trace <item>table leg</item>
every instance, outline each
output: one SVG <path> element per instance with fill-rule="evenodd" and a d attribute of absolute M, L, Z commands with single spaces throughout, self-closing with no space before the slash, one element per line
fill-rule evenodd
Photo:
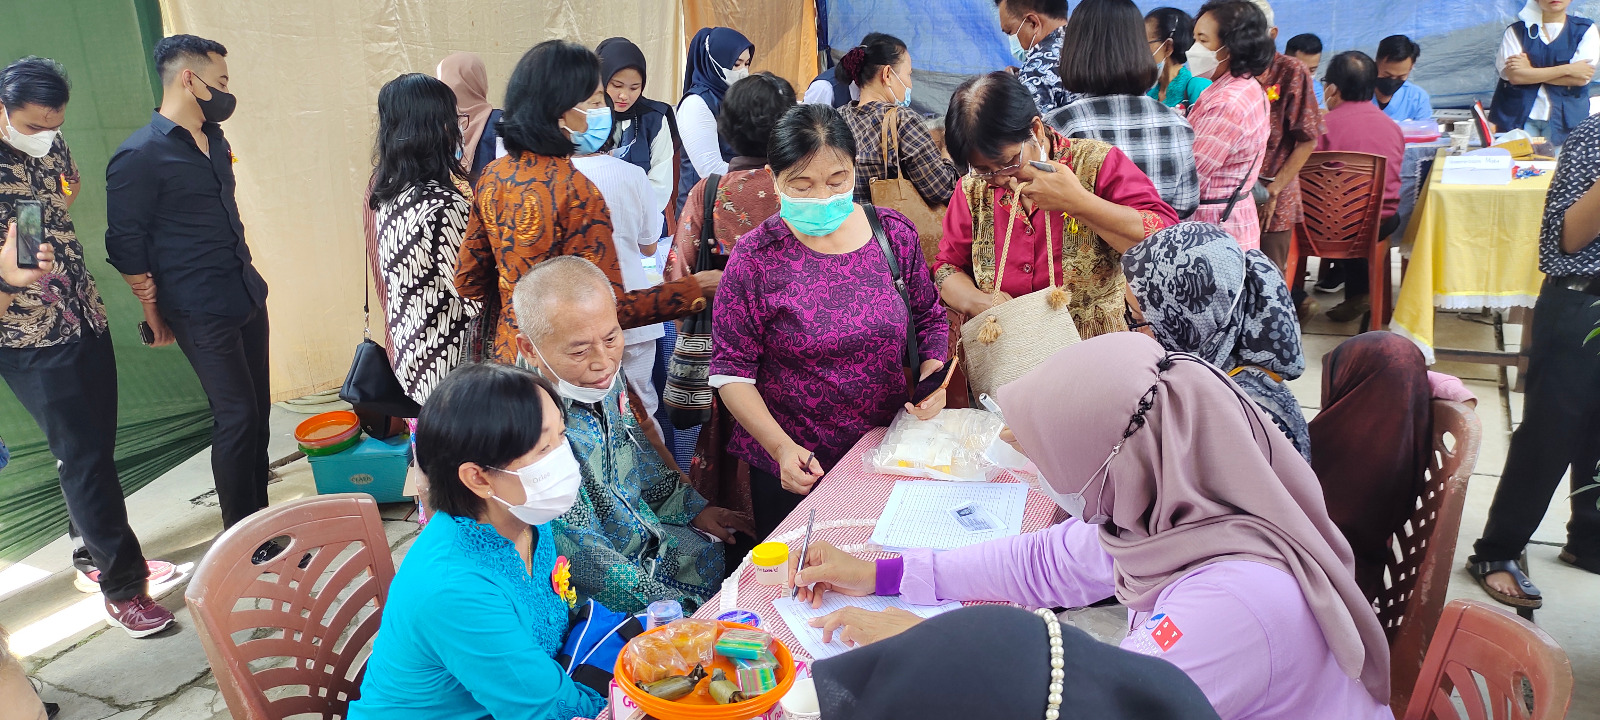
<path fill-rule="evenodd" d="M 1511 310 L 1509 315 L 1512 322 L 1519 324 L 1521 328 L 1519 349 L 1517 353 L 1517 361 L 1515 365 L 1517 373 L 1512 390 L 1516 392 L 1524 392 L 1526 375 L 1528 367 L 1529 358 L 1528 354 L 1532 339 L 1533 308 L 1516 307 Z"/>

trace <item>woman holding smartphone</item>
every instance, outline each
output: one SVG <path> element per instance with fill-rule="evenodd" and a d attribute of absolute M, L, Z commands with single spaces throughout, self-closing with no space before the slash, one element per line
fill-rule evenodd
<path fill-rule="evenodd" d="M 829 106 L 807 104 L 790 109 L 773 129 L 767 157 L 780 202 L 779 213 L 739 240 L 739 251 L 730 256 L 714 308 L 714 345 L 709 380 L 738 422 L 729 444 L 729 452 L 749 463 L 757 538 L 765 538 L 869 429 L 886 425 L 902 407 L 925 420 L 944 408 L 945 390 L 936 389 L 918 405 L 910 404 L 903 369 L 909 332 L 914 330 L 918 349 L 918 379 L 942 371 L 949 356 L 947 323 L 920 248 L 916 228 L 906 217 L 890 209 L 875 209 L 894 262 L 877 240 L 866 208 L 854 202 L 856 149 L 853 133 L 838 112 Z M 897 265 L 909 294 L 903 301 L 890 269 Z"/>

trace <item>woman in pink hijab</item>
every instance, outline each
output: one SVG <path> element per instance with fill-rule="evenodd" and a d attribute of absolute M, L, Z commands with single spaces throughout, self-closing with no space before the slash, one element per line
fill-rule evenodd
<path fill-rule="evenodd" d="M 461 150 L 461 160 L 470 182 L 475 184 L 484 166 L 496 158 L 498 133 L 494 124 L 500 119 L 501 110 L 493 109 L 487 98 L 488 81 L 486 68 L 480 56 L 469 52 L 456 52 L 445 57 L 436 68 L 436 76 L 453 90 L 456 96 L 458 118 L 462 126 L 463 144 Z"/>
<path fill-rule="evenodd" d="M 1327 514 L 1317 477 L 1284 435 L 1222 372 L 1192 356 L 1166 353 L 1156 341 L 1137 333 L 1110 333 L 1067 348 L 999 392 L 1000 404 L 1021 448 L 1041 469 L 1044 489 L 1073 517 L 1046 530 L 939 553 L 916 549 L 891 559 L 866 562 L 818 541 L 797 578 L 803 597 L 817 602 L 826 590 L 855 595 L 898 593 L 914 605 L 959 601 L 1003 601 L 1034 608 L 1081 607 L 1113 594 L 1129 609 L 1129 632 L 1121 647 L 1170 661 L 1195 681 L 1224 720 L 1322 717 L 1367 720 L 1393 720 L 1389 702 L 1389 651 L 1381 625 L 1354 581 L 1351 549 Z M 848 642 L 864 644 L 899 632 L 919 620 L 908 613 L 873 613 L 851 608 L 815 621 Z"/>

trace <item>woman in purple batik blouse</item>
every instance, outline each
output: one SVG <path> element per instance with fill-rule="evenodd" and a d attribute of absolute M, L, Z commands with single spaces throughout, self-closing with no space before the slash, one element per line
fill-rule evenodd
<path fill-rule="evenodd" d="M 748 462 L 757 536 L 763 540 L 870 428 L 887 425 L 901 407 L 926 420 L 944 408 L 943 390 L 911 407 L 903 370 L 909 322 L 914 321 L 919 348 L 919 379 L 941 369 L 949 356 L 946 318 L 920 249 L 916 227 L 904 216 L 890 209 L 876 210 L 909 290 L 911 313 L 895 288 L 886 257 L 873 234 L 864 208 L 854 202 L 856 147 L 851 129 L 831 106 L 807 104 L 788 111 L 773 130 L 767 157 L 779 196 L 780 212 L 743 237 L 729 260 L 715 301 L 711 384 L 739 423 L 729 441 L 729 452 Z"/>

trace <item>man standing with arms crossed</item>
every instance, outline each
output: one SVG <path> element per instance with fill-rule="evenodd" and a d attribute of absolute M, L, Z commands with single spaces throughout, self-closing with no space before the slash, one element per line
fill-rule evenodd
<path fill-rule="evenodd" d="M 60 65 L 52 60 L 28 56 L 0 70 L 0 142 L 0 230 L 8 231 L 0 258 L 0 375 L 42 430 L 57 466 L 75 540 L 82 540 L 73 557 L 86 590 L 100 590 L 108 616 L 136 639 L 162 631 L 174 623 L 172 614 L 151 599 L 147 585 L 153 564 L 162 576 L 172 575 L 170 563 L 147 563 L 129 521 L 113 457 L 117 425 L 117 375 L 105 308 L 87 267 L 68 209 L 78 191 L 78 171 L 60 131 L 69 95 L 68 81 Z M 38 269 L 18 268 L 15 219 L 21 200 L 41 203 L 42 239 Z"/>
<path fill-rule="evenodd" d="M 188 34 L 161 39 L 153 54 L 163 86 L 162 104 L 148 125 L 135 132 L 114 154 L 107 169 L 107 252 L 143 305 L 157 347 L 176 341 L 193 367 L 207 395 L 213 416 L 212 469 L 225 529 L 267 505 L 269 412 L 267 285 L 252 263 L 235 197 L 234 156 L 219 124 L 231 117 L 236 100 L 227 90 L 229 77 L 224 45 Z"/>

